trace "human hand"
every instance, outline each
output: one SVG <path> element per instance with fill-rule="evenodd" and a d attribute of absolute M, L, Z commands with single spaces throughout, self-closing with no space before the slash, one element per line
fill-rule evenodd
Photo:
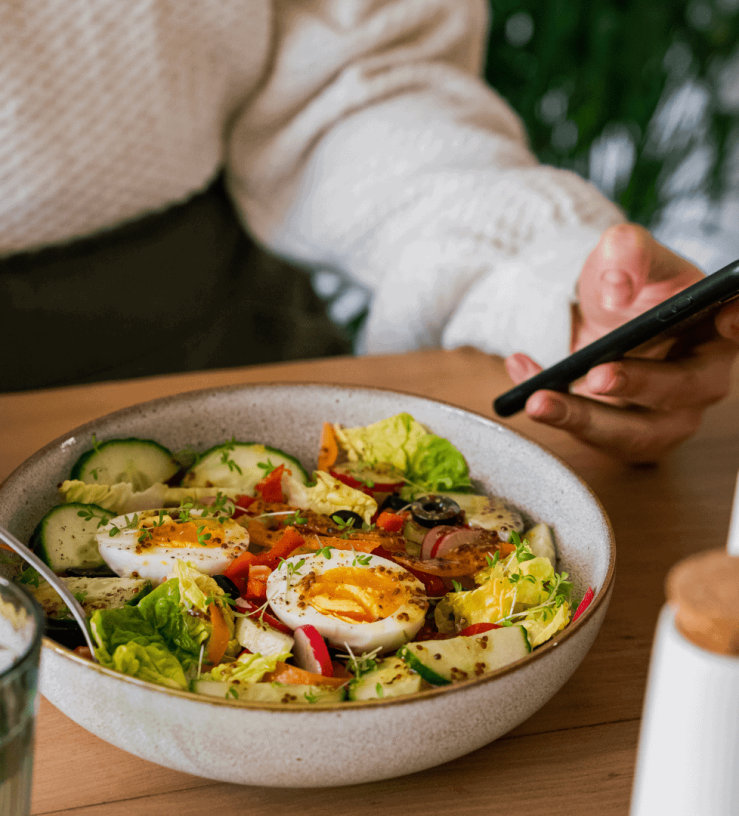
<path fill-rule="evenodd" d="M 715 332 L 688 350 L 665 359 L 628 358 L 594 367 L 570 394 L 541 390 L 530 396 L 525 407 L 528 417 L 566 431 L 581 440 L 630 462 L 653 462 L 697 431 L 705 409 L 728 394 L 730 370 L 739 348 L 739 302 L 726 305 L 715 319 Z M 584 264 L 579 281 L 579 305 L 573 316 L 573 352 L 704 277 L 697 268 L 656 241 L 648 231 L 635 225 L 622 224 L 607 230 Z M 513 354 L 505 360 L 507 371 L 516 384 L 541 371 L 541 367 L 524 354 Z"/>

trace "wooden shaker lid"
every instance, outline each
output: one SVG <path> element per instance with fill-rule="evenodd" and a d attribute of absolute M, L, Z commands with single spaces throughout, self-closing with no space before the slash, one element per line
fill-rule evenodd
<path fill-rule="evenodd" d="M 668 600 L 675 609 L 675 620 L 678 630 L 695 645 L 713 652 L 728 655 L 739 655 L 739 557 L 730 555 L 724 550 L 711 550 L 693 555 L 674 566 L 667 577 L 666 590 Z"/>

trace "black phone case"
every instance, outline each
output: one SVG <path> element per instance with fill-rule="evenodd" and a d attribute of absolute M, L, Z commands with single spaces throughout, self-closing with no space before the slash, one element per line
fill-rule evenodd
<path fill-rule="evenodd" d="M 493 404 L 494 411 L 501 417 L 508 417 L 523 409 L 529 396 L 538 390 L 545 389 L 566 392 L 570 384 L 584 375 L 595 366 L 618 359 L 650 341 L 678 333 L 703 320 L 729 301 L 739 296 L 739 259 L 668 299 L 498 397 Z"/>

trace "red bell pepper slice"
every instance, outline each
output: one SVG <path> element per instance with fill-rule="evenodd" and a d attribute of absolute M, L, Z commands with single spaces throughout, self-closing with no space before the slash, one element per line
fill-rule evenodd
<path fill-rule="evenodd" d="M 403 516 L 386 511 L 383 511 L 378 517 L 376 521 L 376 526 L 380 529 L 387 532 L 399 532 L 402 530 L 405 523 L 405 519 Z"/>
<path fill-rule="evenodd" d="M 306 543 L 304 538 L 294 527 L 290 526 L 285 528 L 280 538 L 270 550 L 255 557 L 254 563 L 267 566 L 271 569 L 275 569 L 278 565 L 279 561 L 290 556 L 294 550 Z"/>
<path fill-rule="evenodd" d="M 492 623 L 482 622 L 480 623 L 472 624 L 460 631 L 459 636 L 475 636 L 496 629 L 502 628 L 501 625 Z"/>
<path fill-rule="evenodd" d="M 249 507 L 255 500 L 255 498 L 244 494 L 239 494 L 234 500 L 235 509 L 232 515 L 232 519 L 236 519 L 246 514 L 246 512 Z"/>
<path fill-rule="evenodd" d="M 284 496 L 281 482 L 283 473 L 285 472 L 285 465 L 283 464 L 276 467 L 255 486 L 255 491 L 260 492 L 265 502 L 280 503 L 284 503 Z"/>
<path fill-rule="evenodd" d="M 250 569 L 252 565 L 268 566 L 271 570 L 276 568 L 280 560 L 287 557 L 296 549 L 304 544 L 304 537 L 293 527 L 287 527 L 280 538 L 270 550 L 258 555 L 248 552 L 242 553 L 227 566 L 223 574 L 238 584 L 238 580 L 244 581 L 248 579 Z"/>
<path fill-rule="evenodd" d="M 250 566 L 247 585 L 243 594 L 249 600 L 259 603 L 266 601 L 266 590 L 267 580 L 272 571 L 268 566 L 262 565 L 254 564 Z"/>

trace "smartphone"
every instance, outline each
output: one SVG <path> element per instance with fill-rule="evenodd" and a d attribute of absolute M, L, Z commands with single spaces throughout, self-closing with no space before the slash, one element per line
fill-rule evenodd
<path fill-rule="evenodd" d="M 739 296 L 739 259 L 661 303 L 501 395 L 493 403 L 494 410 L 500 417 L 508 417 L 523 409 L 529 396 L 538 390 L 545 389 L 566 392 L 570 384 L 586 374 L 592 367 L 622 358 L 630 352 L 643 351 L 655 344 L 671 337 L 681 337 L 690 342 L 691 336 L 687 332 L 712 319 L 725 304 Z"/>

